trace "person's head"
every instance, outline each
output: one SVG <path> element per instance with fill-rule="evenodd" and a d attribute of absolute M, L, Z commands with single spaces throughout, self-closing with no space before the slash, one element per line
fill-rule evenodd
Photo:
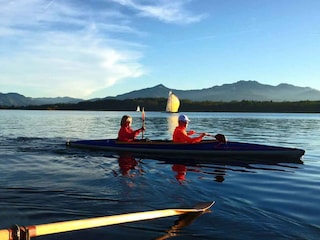
<path fill-rule="evenodd" d="M 178 121 L 179 125 L 182 126 L 186 126 L 190 120 L 186 115 L 182 114 L 180 116 L 179 114 Z"/>
<path fill-rule="evenodd" d="M 131 125 L 132 121 L 132 117 L 128 115 L 124 115 L 121 119 L 120 125 L 121 127 Z"/>

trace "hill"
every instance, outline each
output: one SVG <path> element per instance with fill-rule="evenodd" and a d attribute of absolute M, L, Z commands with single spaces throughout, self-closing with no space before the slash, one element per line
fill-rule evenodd
<path fill-rule="evenodd" d="M 235 83 L 222 85 L 204 89 L 194 90 L 186 90 L 170 89 L 161 84 L 153 87 L 134 91 L 116 96 L 115 99 L 119 100 L 141 98 L 166 98 L 170 90 L 174 92 L 180 99 L 187 99 L 193 101 L 220 101 L 224 102 L 249 100 L 250 101 L 275 101 L 279 102 L 284 101 L 315 101 L 320 100 L 320 91 L 307 87 L 299 87 L 283 83 L 276 86 L 262 84 L 256 81 L 246 81 L 242 80 Z"/>
<path fill-rule="evenodd" d="M 11 93 L 3 94 L 5 93 L 0 93 L 0 106 L 11 106 L 15 107 L 24 106 L 36 105 L 34 106 L 48 104 L 69 103 L 77 103 L 81 101 L 82 101 L 82 99 L 78 99 L 67 97 L 46 98 L 36 98 L 26 97 L 20 94 L 16 93 Z"/>

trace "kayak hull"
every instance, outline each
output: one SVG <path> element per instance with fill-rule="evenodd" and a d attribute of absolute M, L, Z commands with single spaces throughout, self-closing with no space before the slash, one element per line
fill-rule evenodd
<path fill-rule="evenodd" d="M 73 147 L 91 149 L 96 149 L 120 152 L 127 152 L 145 154 L 156 154 L 170 156 L 174 157 L 179 156 L 217 157 L 215 156 L 234 157 L 242 156 L 251 157 L 266 157 L 271 158 L 275 157 L 280 158 L 299 159 L 304 155 L 305 151 L 301 149 L 285 147 L 263 145 L 250 143 L 234 142 L 221 143 L 214 140 L 205 140 L 199 143 L 194 143 L 190 144 L 186 143 L 174 143 L 168 140 L 137 141 L 131 142 L 121 142 L 114 139 L 101 139 L 97 140 L 89 140 L 67 141 L 68 146 Z"/>

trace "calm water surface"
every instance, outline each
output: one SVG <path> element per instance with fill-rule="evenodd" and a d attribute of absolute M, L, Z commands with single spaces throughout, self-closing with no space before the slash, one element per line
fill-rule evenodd
<path fill-rule="evenodd" d="M 180 223 L 178 217 L 174 217 L 131 223 L 40 237 L 36 239 L 230 239 L 319 239 L 320 232 L 320 114 L 268 114 L 246 113 L 187 113 L 192 120 L 189 127 L 199 132 L 224 133 L 230 140 L 301 148 L 307 151 L 302 159 L 304 164 L 278 162 L 273 164 L 260 163 L 250 164 L 233 162 L 217 163 L 212 157 L 212 163 L 192 164 L 188 160 L 177 163 L 170 163 L 148 158 L 141 159 L 125 158 L 114 153 L 66 148 L 65 140 L 85 139 L 116 138 L 120 119 L 125 112 L 56 111 L 20 111 L 0 110 L 0 229 L 7 228 L 14 224 L 23 225 L 31 225 L 140 211 L 170 208 L 192 207 L 200 202 L 217 201 L 211 211 L 196 218 L 191 224 L 175 230 L 175 224 Z M 157 112 L 146 112 L 146 130 L 145 137 L 152 139 L 169 139 L 176 124 L 177 115 Z M 141 124 L 141 112 L 130 112 L 134 119 L 133 128 L 139 128 Z"/>

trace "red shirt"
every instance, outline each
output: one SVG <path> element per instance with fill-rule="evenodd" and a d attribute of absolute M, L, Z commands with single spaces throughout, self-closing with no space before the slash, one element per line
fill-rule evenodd
<path fill-rule="evenodd" d="M 130 142 L 128 141 L 133 141 L 138 134 L 139 136 L 140 131 L 141 131 L 140 129 L 136 130 L 134 130 L 129 126 L 127 127 L 121 127 L 118 133 L 118 140 L 121 141 Z"/>
<path fill-rule="evenodd" d="M 173 136 L 173 142 L 180 143 L 196 143 L 201 141 L 202 139 L 202 137 L 197 137 L 193 138 L 189 137 L 184 126 L 177 126 L 174 131 Z"/>

